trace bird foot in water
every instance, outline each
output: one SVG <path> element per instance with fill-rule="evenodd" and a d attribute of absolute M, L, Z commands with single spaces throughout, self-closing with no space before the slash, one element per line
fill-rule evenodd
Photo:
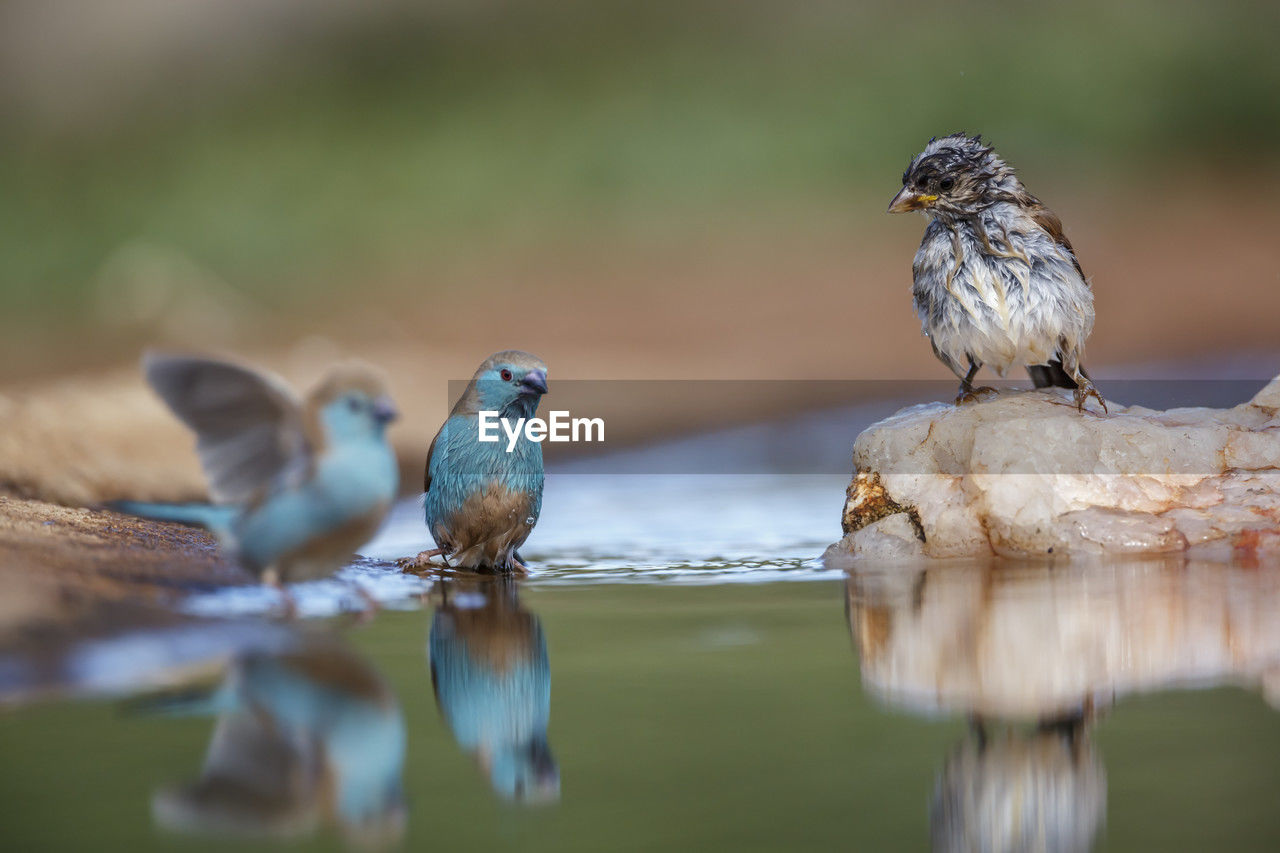
<path fill-rule="evenodd" d="M 294 621 L 300 616 L 296 600 L 291 592 L 279 579 L 273 571 L 269 571 L 263 578 L 265 585 L 275 590 L 279 597 L 279 609 L 277 613 L 278 618 L 284 621 Z"/>
<path fill-rule="evenodd" d="M 955 405 L 969 404 L 979 402 L 989 397 L 993 397 L 998 395 L 998 390 L 989 386 L 968 387 L 962 386 L 960 391 L 955 399 Z"/>
<path fill-rule="evenodd" d="M 361 626 L 371 623 L 381 610 L 381 606 L 371 593 L 361 585 L 353 583 L 352 585 L 356 593 L 361 600 L 362 607 L 354 612 L 355 624 Z"/>
<path fill-rule="evenodd" d="M 411 557 L 398 558 L 394 563 L 405 572 L 413 572 L 431 568 L 448 567 L 430 563 L 433 557 L 441 556 L 445 553 L 443 549 L 430 549 L 421 552 L 415 556 Z"/>

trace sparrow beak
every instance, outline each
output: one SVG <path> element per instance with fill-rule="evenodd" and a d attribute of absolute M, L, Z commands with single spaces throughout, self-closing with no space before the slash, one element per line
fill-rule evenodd
<path fill-rule="evenodd" d="M 535 369 L 527 372 L 520 382 L 521 390 L 521 394 L 532 394 L 541 395 L 547 393 L 548 389 L 545 370 Z"/>
<path fill-rule="evenodd" d="M 383 424 L 389 423 L 397 418 L 399 414 L 392 401 L 388 396 L 381 396 L 374 400 L 372 408 L 372 412 L 375 419 L 378 423 Z"/>
<path fill-rule="evenodd" d="M 902 213 L 925 209 L 932 206 L 937 199 L 938 195 L 931 195 L 921 194 L 909 186 L 905 186 L 892 200 L 888 208 L 888 213 Z"/>

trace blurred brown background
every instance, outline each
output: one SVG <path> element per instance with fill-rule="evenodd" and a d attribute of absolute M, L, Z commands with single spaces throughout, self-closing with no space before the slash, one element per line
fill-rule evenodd
<path fill-rule="evenodd" d="M 1224 352 L 1280 352 L 1280 251 L 1277 247 L 1280 132 L 1279 8 L 1263 3 L 887 3 L 677 2 L 317 0 L 11 0 L 0 9 L 0 481 L 14 489 L 76 502 L 139 480 L 138 453 L 145 448 L 198 489 L 187 438 L 137 384 L 135 362 L 145 345 L 239 353 L 306 383 L 334 358 L 357 354 L 387 368 L 407 416 L 396 433 L 413 468 L 446 410 L 447 379 L 465 378 L 489 351 L 516 346 L 541 355 L 555 378 L 941 378 L 910 306 L 910 262 L 925 222 L 883 213 L 909 159 L 932 134 L 981 131 L 1061 216 L 1096 289 L 1098 318 L 1087 361 L 1095 372 L 1136 363 L 1180 363 Z M 661 400 L 638 400 L 626 431 L 637 436 L 705 421 Z M 791 401 L 756 400 L 724 418 L 770 413 Z M 58 473 L 96 467 L 100 478 L 68 489 Z"/>

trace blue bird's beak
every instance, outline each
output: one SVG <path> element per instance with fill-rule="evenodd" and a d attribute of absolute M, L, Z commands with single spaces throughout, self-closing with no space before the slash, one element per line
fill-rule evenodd
<path fill-rule="evenodd" d="M 520 382 L 521 394 L 532 394 L 541 395 L 547 393 L 548 389 L 545 370 L 535 369 L 527 372 Z"/>
<path fill-rule="evenodd" d="M 382 396 L 374 400 L 372 410 L 373 416 L 378 423 L 385 424 L 389 423 L 397 418 L 399 414 L 392 401 L 389 397 Z"/>

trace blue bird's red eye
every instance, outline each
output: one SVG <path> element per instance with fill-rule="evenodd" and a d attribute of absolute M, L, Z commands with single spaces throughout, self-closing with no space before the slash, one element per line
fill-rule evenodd
<path fill-rule="evenodd" d="M 500 373 L 501 379 L 504 381 L 510 381 L 512 378 L 512 374 L 510 370 L 506 369 L 502 369 Z"/>

